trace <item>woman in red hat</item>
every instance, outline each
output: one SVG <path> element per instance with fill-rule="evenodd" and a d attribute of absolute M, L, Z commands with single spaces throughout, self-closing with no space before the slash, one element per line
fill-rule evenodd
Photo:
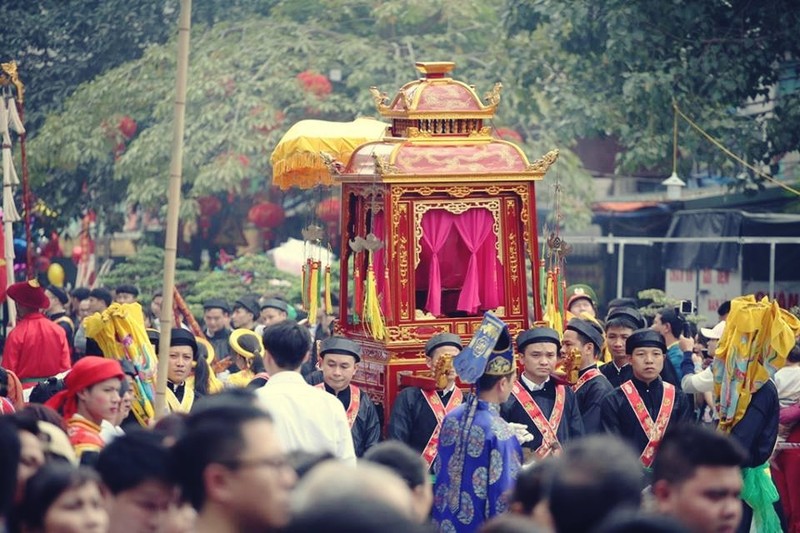
<path fill-rule="evenodd" d="M 102 420 L 114 420 L 120 405 L 120 386 L 124 375 L 118 360 L 89 356 L 79 360 L 64 380 L 65 388 L 49 400 L 46 405 L 55 409 L 61 413 L 66 421 L 68 437 L 81 463 L 91 465 L 95 462 L 100 451 L 105 444 L 100 434 Z"/>

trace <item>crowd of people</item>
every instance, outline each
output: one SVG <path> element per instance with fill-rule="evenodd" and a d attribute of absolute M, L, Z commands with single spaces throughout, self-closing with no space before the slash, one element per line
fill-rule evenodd
<path fill-rule="evenodd" d="M 117 304 L 137 304 L 141 295 L 135 286 L 65 290 L 31 281 L 12 284 L 6 293 L 16 306 L 18 321 L 5 340 L 0 375 L 0 532 L 233 532 L 237 531 L 462 532 L 800 532 L 800 320 L 771 302 L 743 296 L 721 305 L 716 326 L 698 329 L 677 309 L 666 307 L 648 321 L 631 298 L 611 300 L 603 317 L 590 286 L 570 286 L 564 327 L 541 325 L 513 333 L 500 317 L 487 312 L 469 343 L 454 333 L 437 333 L 425 341 L 424 359 L 434 379 L 401 389 L 384 424 L 382 411 L 353 380 L 364 354 L 357 341 L 333 334 L 332 317 L 321 315 L 313 326 L 293 304 L 269 295 L 246 294 L 231 303 L 222 297 L 205 300 L 200 331 L 176 317 L 170 333 L 166 402 L 169 414 L 146 424 L 135 399 L 141 392 L 143 370 L 131 361 L 108 356 L 86 321 Z M 161 294 L 153 294 L 139 315 L 152 350 L 158 355 Z"/>

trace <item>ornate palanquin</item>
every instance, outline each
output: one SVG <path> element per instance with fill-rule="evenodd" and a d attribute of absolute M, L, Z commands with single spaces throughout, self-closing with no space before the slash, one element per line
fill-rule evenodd
<path fill-rule="evenodd" d="M 437 332 L 454 332 L 468 342 L 486 310 L 492 309 L 517 333 L 541 316 L 538 292 L 537 227 L 535 203 L 535 182 L 541 179 L 559 154 L 554 150 L 531 164 L 516 144 L 493 137 L 489 123 L 501 98 L 499 83 L 480 100 L 473 87 L 448 77 L 454 63 L 417 63 L 424 77 L 404 85 L 392 100 L 375 88 L 371 90 L 380 114 L 392 121 L 387 138 L 359 146 L 344 167 L 331 165 L 331 171 L 342 186 L 342 239 L 339 331 L 363 344 L 363 358 L 355 379 L 382 406 L 387 421 L 395 395 L 411 375 L 426 370 L 423 349 L 425 342 Z M 351 244 L 372 234 L 385 244 L 383 248 L 372 253 L 378 296 L 385 326 L 384 339 L 365 323 L 360 309 L 369 262 L 369 252 Z M 461 292 L 468 278 L 474 283 L 473 308 L 464 305 Z M 425 234 L 425 228 L 441 230 L 436 246 Z M 442 291 L 433 306 L 428 291 Z M 469 224 L 462 217 L 475 210 Z M 470 275 L 469 261 L 475 261 L 474 271 Z M 433 255 L 438 266 L 432 271 Z M 526 257 L 534 267 L 526 268 Z"/>

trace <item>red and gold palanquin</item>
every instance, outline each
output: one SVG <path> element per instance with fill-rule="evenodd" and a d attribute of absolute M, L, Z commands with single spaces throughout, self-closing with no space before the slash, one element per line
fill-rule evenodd
<path fill-rule="evenodd" d="M 371 89 L 380 113 L 392 121 L 391 137 L 359 146 L 336 179 L 342 186 L 340 332 L 363 344 L 363 359 L 355 379 L 383 408 L 387 420 L 395 397 L 402 385 L 420 381 L 409 376 L 425 374 L 424 344 L 434 333 L 455 332 L 468 342 L 486 310 L 492 310 L 511 326 L 512 333 L 526 328 L 541 316 L 538 293 L 537 228 L 534 185 L 557 158 L 556 150 L 531 164 L 517 145 L 493 137 L 487 124 L 499 102 L 499 84 L 485 96 L 484 104 L 471 87 L 447 76 L 453 63 L 421 63 L 416 65 L 425 77 L 405 85 L 390 103 L 386 95 Z M 377 290 L 386 325 L 384 338 L 377 340 L 359 318 L 368 264 L 369 252 L 352 250 L 350 242 L 373 233 L 385 246 L 372 254 Z M 534 267 L 526 268 L 526 257 Z"/>

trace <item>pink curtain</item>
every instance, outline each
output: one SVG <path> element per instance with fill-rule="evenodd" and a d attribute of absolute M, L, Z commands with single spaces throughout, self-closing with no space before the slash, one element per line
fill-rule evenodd
<path fill-rule="evenodd" d="M 435 316 L 441 316 L 441 296 L 442 292 L 440 264 L 438 255 L 445 243 L 452 227 L 455 216 L 445 210 L 430 210 L 422 216 L 422 241 L 431 251 L 429 274 L 428 293 L 426 304 L 427 311 Z"/>
<path fill-rule="evenodd" d="M 458 301 L 457 310 L 466 312 L 470 314 L 476 314 L 481 305 L 480 288 L 482 286 L 478 253 L 489 235 L 492 234 L 492 228 L 493 222 L 491 213 L 486 209 L 469 209 L 455 218 L 455 226 L 470 253 L 470 257 L 463 286 Z"/>
<path fill-rule="evenodd" d="M 486 239 L 478 254 L 481 278 L 480 291 L 480 297 L 483 309 L 495 309 L 504 304 L 504 280 L 501 265 L 497 255 L 496 242 L 497 244 L 497 236 L 492 232 Z"/>
<path fill-rule="evenodd" d="M 384 241 L 384 246 L 374 253 L 373 261 L 373 265 L 376 278 L 376 286 L 382 310 L 386 316 L 389 299 L 386 293 L 386 283 L 385 260 L 388 244 L 385 240 L 386 233 L 384 223 L 384 211 L 379 211 L 372 216 L 372 224 L 371 231 L 379 240 Z"/>

